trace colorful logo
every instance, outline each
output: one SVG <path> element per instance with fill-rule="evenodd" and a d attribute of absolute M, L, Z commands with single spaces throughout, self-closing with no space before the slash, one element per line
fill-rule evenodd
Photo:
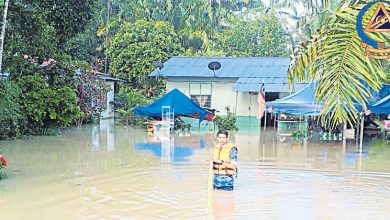
<path fill-rule="evenodd" d="M 386 4 L 390 5 L 390 1 L 382 1 L 378 0 L 367 4 L 362 8 L 357 17 L 356 26 L 359 38 L 363 41 L 361 45 L 365 51 L 367 56 L 377 59 L 386 59 L 390 58 L 390 42 L 386 37 L 386 41 L 381 41 L 375 40 L 366 33 L 379 33 L 390 32 L 390 17 L 385 5 Z M 365 28 L 363 28 L 363 19 L 366 14 L 373 6 L 377 6 L 376 10 L 371 18 Z M 376 37 L 377 39 L 381 37 Z"/>

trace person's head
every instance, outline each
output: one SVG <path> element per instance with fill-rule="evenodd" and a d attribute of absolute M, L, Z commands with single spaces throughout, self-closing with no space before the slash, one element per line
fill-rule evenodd
<path fill-rule="evenodd" d="M 228 136 L 228 131 L 224 130 L 219 130 L 217 134 L 218 142 L 219 144 L 223 146 L 224 145 L 226 145 Z"/>

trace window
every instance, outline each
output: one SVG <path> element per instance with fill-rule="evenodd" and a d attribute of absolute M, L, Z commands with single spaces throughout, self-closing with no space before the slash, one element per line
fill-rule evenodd
<path fill-rule="evenodd" d="M 189 93 L 192 100 L 197 103 L 202 107 L 210 108 L 211 106 L 211 83 L 190 83 L 189 86 Z"/>

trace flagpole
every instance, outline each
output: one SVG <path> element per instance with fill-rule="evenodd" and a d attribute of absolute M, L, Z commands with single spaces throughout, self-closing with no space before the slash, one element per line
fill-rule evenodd
<path fill-rule="evenodd" d="M 258 95 L 257 101 L 259 106 L 257 107 L 259 108 L 257 112 L 257 118 L 259 119 L 260 127 L 260 137 L 261 135 L 261 120 L 264 115 L 264 112 L 266 116 L 266 108 L 265 97 L 264 80 L 260 88 Z M 266 119 L 265 117 L 265 120 L 264 131 L 266 127 Z"/>
<path fill-rule="evenodd" d="M 265 109 L 264 114 L 264 132 L 266 129 L 267 115 L 267 111 Z"/>

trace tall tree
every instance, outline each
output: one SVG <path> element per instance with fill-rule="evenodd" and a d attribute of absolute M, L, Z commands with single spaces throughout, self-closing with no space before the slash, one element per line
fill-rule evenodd
<path fill-rule="evenodd" d="M 221 43 L 220 47 L 225 51 L 228 56 L 287 56 L 289 53 L 289 48 L 288 35 L 286 31 L 283 27 L 283 23 L 274 16 L 265 16 L 264 14 L 256 19 L 248 19 L 245 21 L 241 19 L 237 19 L 231 20 L 230 25 L 221 34 Z"/>
<path fill-rule="evenodd" d="M 113 38 L 107 52 L 111 62 L 110 69 L 114 76 L 128 81 L 132 83 L 134 88 L 145 90 L 145 94 L 151 95 L 151 83 L 146 76 L 156 68 L 152 66 L 152 61 L 160 61 L 164 62 L 173 56 L 178 55 L 184 51 L 175 32 L 173 27 L 169 22 L 163 21 L 159 21 L 155 22 L 151 21 L 139 20 L 134 23 L 124 22 L 121 29 L 119 31 Z"/>
<path fill-rule="evenodd" d="M 58 45 L 61 49 L 65 47 L 66 42 L 75 35 L 79 33 L 84 30 L 85 25 L 89 22 L 92 16 L 94 5 L 95 0 L 65 0 L 67 1 L 59 0 L 25 0 L 30 1 L 32 5 L 36 5 L 45 15 L 46 21 L 55 29 L 58 40 Z"/>
<path fill-rule="evenodd" d="M 3 48 L 5 36 L 6 27 L 7 23 L 7 16 L 8 12 L 9 0 L 6 0 L 4 6 L 3 14 L 2 27 L 0 39 L 1 40 L 0 47 L 0 75 L 2 71 L 3 51 Z"/>

